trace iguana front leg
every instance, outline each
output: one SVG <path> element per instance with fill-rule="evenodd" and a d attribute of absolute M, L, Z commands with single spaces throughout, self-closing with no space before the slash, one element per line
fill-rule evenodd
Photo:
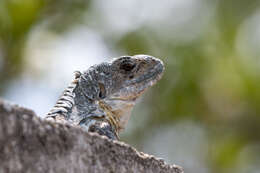
<path fill-rule="evenodd" d="M 120 139 L 119 138 L 118 135 L 115 130 L 109 123 L 108 121 L 102 119 L 92 118 L 94 117 L 90 117 L 82 120 L 79 124 L 83 129 L 89 132 L 94 132 L 100 134 L 98 135 L 106 136 L 111 139 L 116 140 Z"/>

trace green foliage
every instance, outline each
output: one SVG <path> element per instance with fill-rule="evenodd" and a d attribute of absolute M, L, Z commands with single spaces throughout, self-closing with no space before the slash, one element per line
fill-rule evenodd
<path fill-rule="evenodd" d="M 211 147 L 211 151 L 210 149 L 209 154 L 210 159 L 213 159 L 216 165 L 213 166 L 217 173 L 218 172 L 225 172 L 225 170 L 232 169 L 236 163 L 238 156 L 241 150 L 245 145 L 245 141 L 240 138 L 232 136 L 222 136 L 217 140 L 213 140 L 214 142 Z"/>
<path fill-rule="evenodd" d="M 28 34 L 36 25 L 46 21 L 50 19 L 48 26 L 45 27 L 58 31 L 63 31 L 70 27 L 72 27 L 76 22 L 75 18 L 79 18 L 86 9 L 90 1 L 81 0 L 73 1 L 69 1 L 31 0 L 4 0 L 0 2 L 0 47 L 1 53 L 3 60 L 3 64 L 1 69 L 0 67 L 0 79 L 1 83 L 0 88 L 0 92 L 3 91 L 7 84 L 14 78 L 19 76 L 24 69 L 23 56 L 23 52 L 26 41 Z"/>

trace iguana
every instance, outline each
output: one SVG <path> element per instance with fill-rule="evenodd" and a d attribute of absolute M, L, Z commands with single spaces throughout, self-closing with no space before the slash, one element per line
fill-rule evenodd
<path fill-rule="evenodd" d="M 119 139 L 118 135 L 125 127 L 131 113 L 131 111 L 136 102 L 137 98 L 141 96 L 146 90 L 157 82 L 162 76 L 164 69 L 162 61 L 154 57 L 147 55 L 136 55 L 134 56 L 122 56 L 118 58 L 114 58 L 111 62 L 104 62 L 98 65 L 91 66 L 89 69 L 82 73 L 78 71 L 75 74 L 75 78 L 65 90 L 51 111 L 47 114 L 46 119 L 67 123 L 80 127 L 86 131 L 91 132 L 97 132 L 98 134 L 106 136 L 111 139 L 117 140 Z"/>

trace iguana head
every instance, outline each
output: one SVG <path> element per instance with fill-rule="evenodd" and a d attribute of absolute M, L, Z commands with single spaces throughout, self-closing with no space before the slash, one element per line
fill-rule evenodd
<path fill-rule="evenodd" d="M 136 99 L 140 97 L 144 92 L 158 81 L 161 77 L 164 70 L 164 66 L 161 60 L 151 56 L 147 55 L 136 55 L 134 56 L 123 56 L 114 59 L 110 62 L 97 65 L 92 67 L 82 75 L 80 83 L 83 92 L 86 96 L 94 101 L 98 104 L 100 109 L 110 116 L 115 119 L 115 122 L 119 130 L 124 128 L 130 116 L 131 111 L 136 102 Z"/>

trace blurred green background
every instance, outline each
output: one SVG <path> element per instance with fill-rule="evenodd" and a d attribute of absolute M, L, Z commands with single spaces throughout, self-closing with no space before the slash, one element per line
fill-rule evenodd
<path fill-rule="evenodd" d="M 162 59 L 166 66 L 165 74 L 161 81 L 144 95 L 135 109 L 125 132 L 121 134 L 122 140 L 142 151 L 164 158 L 168 163 L 174 163 L 182 166 L 186 172 L 201 173 L 258 173 L 260 169 L 260 42 L 260 0 L 173 0 L 149 1 L 127 0 L 123 1 L 87 0 L 0 0 L 0 97 L 33 109 L 41 118 L 52 107 L 58 97 L 73 77 L 73 71 L 86 69 L 91 65 L 123 55 L 148 54 Z"/>

